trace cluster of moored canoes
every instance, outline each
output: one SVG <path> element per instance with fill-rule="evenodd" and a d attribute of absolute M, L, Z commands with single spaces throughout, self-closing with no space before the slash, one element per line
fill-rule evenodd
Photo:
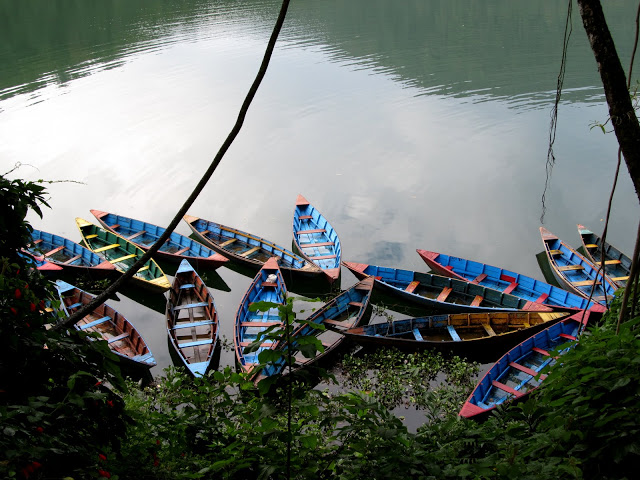
<path fill-rule="evenodd" d="M 230 261 L 259 270 L 240 303 L 235 317 L 234 344 L 238 368 L 253 375 L 255 381 L 287 371 L 283 359 L 257 369 L 260 351 L 291 349 L 294 370 L 310 365 L 333 352 L 347 338 L 362 344 L 397 347 L 406 350 L 435 349 L 482 361 L 504 354 L 488 371 L 467 400 L 459 415 L 479 418 L 503 402 L 520 398 L 543 381 L 541 370 L 555 362 L 559 354 L 572 347 L 589 320 L 602 315 L 617 288 L 624 287 L 632 263 L 628 257 L 579 224 L 585 257 L 542 227 L 540 231 L 550 265 L 561 288 L 502 268 L 420 249 L 418 253 L 434 273 L 425 273 L 360 263 L 342 261 L 340 241 L 334 228 L 315 207 L 299 194 L 293 213 L 293 241 L 296 253 L 263 238 L 215 222 L 187 215 L 183 217 L 196 239 L 173 232 L 157 253 L 157 257 L 180 264 L 171 284 L 155 260 L 151 259 L 131 278 L 134 284 L 156 292 L 167 292 L 166 326 L 171 345 L 189 372 L 196 376 L 203 375 L 210 366 L 219 335 L 219 320 L 212 294 L 194 268 L 215 269 Z M 27 251 L 43 273 L 88 269 L 108 276 L 126 271 L 166 230 L 159 226 L 111 213 L 91 210 L 100 225 L 76 218 L 84 246 L 51 233 L 33 230 L 33 241 Z M 335 297 L 293 329 L 288 343 L 267 334 L 284 325 L 277 306 L 286 304 L 287 290 L 285 279 L 323 279 L 331 285 L 339 279 L 341 265 L 347 267 L 360 281 Z M 105 303 L 75 325 L 77 329 L 98 333 L 124 361 L 148 369 L 156 364 L 147 344 L 129 321 Z M 415 305 L 443 314 L 398 320 L 362 326 L 374 287 Z M 64 312 L 68 315 L 91 300 L 91 295 L 59 279 L 56 283 Z M 301 336 L 317 335 L 324 350 L 312 359 L 304 355 Z M 264 311 L 254 308 L 263 304 Z"/>

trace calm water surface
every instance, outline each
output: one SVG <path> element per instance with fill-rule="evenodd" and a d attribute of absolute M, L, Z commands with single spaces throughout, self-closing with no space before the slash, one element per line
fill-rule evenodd
<path fill-rule="evenodd" d="M 296 196 L 302 192 L 331 222 L 341 235 L 343 259 L 426 271 L 414 249 L 424 248 L 497 265 L 543 279 L 534 256 L 543 249 L 538 232 L 551 111 L 560 64 L 566 1 L 529 2 L 524 0 L 462 1 L 317 0 L 293 2 L 267 74 L 239 136 L 189 213 L 258 234 L 286 246 L 291 245 L 291 217 Z M 74 218 L 93 219 L 88 209 L 98 209 L 166 225 L 194 187 L 228 133 L 260 62 L 280 4 L 276 0 L 179 2 L 70 0 L 19 2 L 0 0 L 0 169 L 5 173 L 18 162 L 23 165 L 11 175 L 27 178 L 81 182 L 49 184 L 51 207 L 42 220 L 32 217 L 34 227 L 79 240 Z M 614 137 L 590 126 L 608 118 L 595 62 L 575 9 L 555 149 L 557 160 L 547 198 L 546 227 L 574 246 L 579 244 L 576 222 L 601 231 L 618 151 Z M 150 343 L 161 368 L 170 363 L 163 317 L 164 300 L 126 292 L 113 305 L 133 321 Z M 639 213 L 635 193 L 624 166 L 614 201 L 609 240 L 628 254 L 632 251 Z M 251 279 L 226 267 L 209 276 L 227 339 L 231 337 L 235 310 Z M 608 19 L 625 66 L 630 55 L 636 5 L 630 1 L 606 2 Z M 348 271 L 343 271 L 343 289 L 356 282 Z M 221 364 L 230 364 L 234 357 L 223 353 Z M 186 224 L 177 230 L 188 235 Z"/>

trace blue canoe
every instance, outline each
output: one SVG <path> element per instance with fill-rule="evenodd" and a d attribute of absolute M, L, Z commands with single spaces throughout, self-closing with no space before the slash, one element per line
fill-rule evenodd
<path fill-rule="evenodd" d="M 551 351 L 559 348 L 560 355 L 566 352 L 576 344 L 576 340 L 586 324 L 594 317 L 600 317 L 605 310 L 602 306 L 596 305 L 589 310 L 581 311 L 532 336 L 516 346 L 499 359 L 486 373 L 477 385 L 459 412 L 459 416 L 478 419 L 484 418 L 488 413 L 499 405 L 514 399 L 522 399 L 526 394 L 539 386 L 547 376 L 538 374 L 542 369 L 555 363 L 558 357 L 550 355 Z"/>
<path fill-rule="evenodd" d="M 545 228 L 540 226 L 540 231 L 546 254 L 556 280 L 566 289 L 588 299 L 591 295 L 592 300 L 606 306 L 613 297 L 617 288 L 607 276 L 598 273 L 598 268 L 588 260 Z"/>
<path fill-rule="evenodd" d="M 292 371 L 311 365 L 330 356 L 341 344 L 345 339 L 344 332 L 351 328 L 357 327 L 362 321 L 369 303 L 374 282 L 372 277 L 368 277 L 341 293 L 305 319 L 306 322 L 325 326 L 325 330 L 318 330 L 307 324 L 302 324 L 291 333 L 290 340 L 292 347 L 293 360 Z M 303 356 L 297 347 L 297 339 L 303 336 L 316 336 L 321 342 L 324 348 L 324 352 L 318 352 L 314 358 L 308 358 Z M 285 359 L 268 366 L 261 372 L 256 381 L 268 376 L 280 373 L 287 374 Z M 281 340 L 274 348 L 286 350 L 286 340 Z"/>
<path fill-rule="evenodd" d="M 215 269 L 225 264 L 228 259 L 202 244 L 188 237 L 174 231 L 154 256 L 163 259 L 179 264 L 184 259 L 188 260 L 199 268 Z M 148 250 L 166 230 L 165 228 L 146 222 L 115 214 L 96 210 L 90 210 L 103 227 L 122 236 L 144 250 Z"/>
<path fill-rule="evenodd" d="M 302 195 L 298 195 L 293 216 L 293 240 L 296 248 L 304 258 L 320 267 L 328 277 L 330 282 L 337 280 L 340 274 L 341 256 L 341 246 L 337 233 L 324 216 L 305 199 Z"/>
<path fill-rule="evenodd" d="M 242 265 L 252 268 L 262 268 L 270 258 L 275 257 L 282 272 L 299 274 L 305 277 L 317 278 L 324 273 L 319 267 L 292 252 L 270 241 L 246 232 L 214 222 L 185 214 L 184 219 L 198 239 L 222 255 Z"/>
<path fill-rule="evenodd" d="M 73 241 L 58 235 L 35 229 L 32 232 L 32 242 L 27 249 L 28 253 L 33 256 L 38 265 L 38 270 L 45 272 L 62 270 L 80 272 L 91 272 L 99 276 L 110 276 L 118 273 L 113 265 L 87 248 Z"/>
<path fill-rule="evenodd" d="M 280 327 L 282 323 L 278 309 L 274 307 L 266 311 L 250 311 L 250 304 L 258 302 L 270 302 L 276 304 L 285 305 L 287 293 L 285 283 L 275 257 L 271 257 L 264 265 L 253 280 L 247 291 L 243 297 L 236 314 L 234 334 L 234 346 L 237 363 L 243 372 L 251 373 L 258 363 L 258 356 L 261 351 L 275 348 L 276 343 L 266 339 L 255 352 L 244 354 L 245 348 L 255 341 L 260 333 L 270 327 Z"/>
<path fill-rule="evenodd" d="M 470 282 L 508 293 L 533 302 L 546 304 L 554 307 L 586 309 L 593 305 L 584 298 L 544 282 L 508 270 L 474 261 L 430 251 L 418 249 L 417 252 L 429 267 L 438 274 Z"/>
<path fill-rule="evenodd" d="M 342 262 L 345 266 L 360 279 L 370 276 L 374 277 L 376 286 L 406 301 L 439 311 L 456 313 L 485 311 L 506 310 L 551 311 L 551 307 L 522 299 L 509 294 L 468 282 L 432 274 L 366 264 L 350 262 Z"/>
<path fill-rule="evenodd" d="M 195 376 L 203 376 L 209 367 L 217 344 L 219 333 L 219 324 L 217 311 L 213 297 L 203 281 L 187 260 L 182 260 L 176 273 L 168 296 L 166 312 L 168 337 L 174 349 L 189 372 Z"/>
<path fill-rule="evenodd" d="M 122 315 L 105 302 L 75 324 L 75 329 L 89 333 L 97 333 L 103 340 L 107 341 L 110 350 L 120 358 L 126 365 L 146 368 L 151 368 L 157 364 L 144 339 L 131 323 Z M 61 303 L 61 307 L 67 317 L 80 307 L 90 302 L 94 296 L 80 289 L 61 280 L 56 280 L 56 286 Z"/>
<path fill-rule="evenodd" d="M 618 249 L 605 241 L 604 246 L 605 273 L 618 288 L 624 288 L 629 277 L 632 261 L 630 258 Z M 602 238 L 582 225 L 578 224 L 577 226 L 582 242 L 585 251 L 590 260 L 599 268 L 602 260 Z"/>

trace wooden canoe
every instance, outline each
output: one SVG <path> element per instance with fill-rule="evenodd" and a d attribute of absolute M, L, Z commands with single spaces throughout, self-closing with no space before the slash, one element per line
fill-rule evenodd
<path fill-rule="evenodd" d="M 571 247 L 542 226 L 540 232 L 547 257 L 553 273 L 557 281 L 568 290 L 588 299 L 592 293 L 591 300 L 606 306 L 613 297 L 617 287 L 604 275 L 597 273 L 598 269 L 595 265 L 577 252 Z"/>
<path fill-rule="evenodd" d="M 196 237 L 203 243 L 222 255 L 240 264 L 256 269 L 261 269 L 270 258 L 275 257 L 282 272 L 299 274 L 305 277 L 317 278 L 323 274 L 322 270 L 317 266 L 292 252 L 268 240 L 234 228 L 196 217 L 185 215 L 184 219 Z"/>
<path fill-rule="evenodd" d="M 282 323 L 278 309 L 274 307 L 265 312 L 261 311 L 250 312 L 250 304 L 258 302 L 270 302 L 276 304 L 284 305 L 286 301 L 286 286 L 275 257 L 271 257 L 264 265 L 253 280 L 247 291 L 243 297 L 236 314 L 234 333 L 234 348 L 238 365 L 243 372 L 251 373 L 258 363 L 258 356 L 261 351 L 275 348 L 276 343 L 266 339 L 257 351 L 245 354 L 244 349 L 257 339 L 259 333 L 270 327 L 280 327 Z"/>
<path fill-rule="evenodd" d="M 41 261 L 38 270 L 43 271 L 49 271 L 86 272 L 99 277 L 106 277 L 118 274 L 114 266 L 103 258 L 82 245 L 61 236 L 35 229 L 32 232 L 32 243 L 26 248 L 29 254 Z"/>
<path fill-rule="evenodd" d="M 179 266 L 168 294 L 166 310 L 167 330 L 170 343 L 188 371 L 195 376 L 203 376 L 209 367 L 217 344 L 219 333 L 219 324 L 217 311 L 213 297 L 204 282 L 187 260 L 182 260 Z"/>
<path fill-rule="evenodd" d="M 420 256 L 431 269 L 438 274 L 474 283 L 507 293 L 537 303 L 541 303 L 551 306 L 556 309 L 571 308 L 585 309 L 592 305 L 585 298 L 536 279 L 504 269 L 474 261 L 425 250 L 418 249 L 417 251 Z"/>
<path fill-rule="evenodd" d="M 341 246 L 337 233 L 322 214 L 301 195 L 297 196 L 293 218 L 293 239 L 295 247 L 306 260 L 319 266 L 327 276 L 331 284 L 340 277 L 341 255 Z"/>
<path fill-rule="evenodd" d="M 108 343 L 109 349 L 128 365 L 145 368 L 150 368 L 156 365 L 154 357 L 144 339 L 131 323 L 122 315 L 106 303 L 102 303 L 92 312 L 88 314 L 75 324 L 75 329 L 89 333 L 97 333 Z M 68 317 L 76 310 L 92 300 L 94 296 L 80 289 L 61 280 L 56 280 L 56 286 L 64 313 Z"/>
<path fill-rule="evenodd" d="M 432 349 L 456 355 L 484 363 L 495 360 L 506 351 L 530 336 L 568 316 L 573 312 L 543 312 L 505 311 L 506 312 L 463 313 L 412 318 L 367 325 L 347 330 L 344 334 L 359 344 L 381 347 L 393 347 L 406 351 L 416 351 Z"/>
<path fill-rule="evenodd" d="M 292 347 L 293 362 L 292 371 L 307 367 L 331 356 L 338 348 L 345 339 L 343 333 L 361 323 L 369 303 L 373 286 L 373 281 L 372 277 L 368 277 L 341 293 L 306 318 L 306 322 L 323 325 L 327 328 L 323 331 L 315 329 L 308 325 L 302 324 L 291 333 L 290 340 Z M 311 358 L 304 357 L 298 350 L 296 340 L 301 337 L 315 335 L 322 343 L 324 351 Z M 265 368 L 255 381 L 278 373 L 287 374 L 286 361 L 282 360 Z M 274 348 L 286 350 L 286 342 L 283 338 Z"/>
<path fill-rule="evenodd" d="M 228 259 L 204 245 L 188 237 L 174 231 L 160 248 L 154 257 L 175 263 L 179 263 L 185 259 L 198 268 L 204 268 L 215 269 L 225 264 Z M 166 230 L 165 228 L 146 222 L 115 214 L 96 210 L 90 210 L 104 228 L 120 235 L 144 250 L 148 250 Z"/>
<path fill-rule="evenodd" d="M 621 251 L 605 241 L 604 244 L 604 267 L 605 273 L 618 288 L 625 288 L 630 274 L 632 260 Z M 593 262 L 596 267 L 600 267 L 602 260 L 602 238 L 582 225 L 578 224 L 577 226 L 584 249 L 589 259 Z"/>
<path fill-rule="evenodd" d="M 550 352 L 559 348 L 560 356 L 565 353 L 576 344 L 577 338 L 588 322 L 601 317 L 605 309 L 601 305 L 596 305 L 589 310 L 580 311 L 541 331 L 525 340 L 510 350 L 490 367 L 468 398 L 459 413 L 460 417 L 479 419 L 486 418 L 490 411 L 494 409 L 499 405 L 512 400 L 520 400 L 542 383 L 547 376 L 538 374 L 543 368 L 553 365 L 557 360 L 557 356 L 551 356 Z"/>
<path fill-rule="evenodd" d="M 457 313 L 505 310 L 551 311 L 551 307 L 522 299 L 509 294 L 468 282 L 438 275 L 373 265 L 350 262 L 342 262 L 356 277 L 362 279 L 368 276 L 374 276 L 375 286 L 408 302 L 431 308 L 437 311 Z"/>
<path fill-rule="evenodd" d="M 103 257 L 112 264 L 119 272 L 124 272 L 139 258 L 144 254 L 143 250 L 119 235 L 105 229 L 80 218 L 75 219 L 85 244 L 89 249 Z M 165 274 L 154 260 L 150 259 L 131 279 L 133 284 L 152 291 L 162 293 L 170 288 L 170 284 Z"/>

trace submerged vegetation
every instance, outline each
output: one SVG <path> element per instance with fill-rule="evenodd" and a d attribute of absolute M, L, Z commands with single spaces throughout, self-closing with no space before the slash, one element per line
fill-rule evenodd
<path fill-rule="evenodd" d="M 44 328 L 57 320 L 45 308 L 54 296 L 52 286 L 17 253 L 28 240 L 30 225 L 25 221 L 26 211 L 45 205 L 42 185 L 0 177 L 5 235 L 1 244 L 0 361 L 0 475 L 4 478 L 135 478 L 139 479 L 240 478 L 631 478 L 640 455 L 640 340 L 638 336 L 639 317 L 623 324 L 618 335 L 615 326 L 620 301 L 618 297 L 601 325 L 588 330 L 577 348 L 566 354 L 542 386 L 527 402 L 500 408 L 483 424 L 457 418 L 457 410 L 469 392 L 478 366 L 430 354 L 408 356 L 390 350 L 367 357 L 353 356 L 343 360 L 346 391 L 308 387 L 294 379 L 256 387 L 250 377 L 228 368 L 195 379 L 172 367 L 150 387 L 124 381 L 116 360 L 104 341 L 86 342 L 84 333 Z M 410 401 L 426 412 L 428 421 L 413 434 L 389 409 Z M 322 347 L 310 340 L 305 355 Z M 283 307 L 292 325 L 291 304 Z M 439 373 L 446 381 L 434 386 Z"/>

